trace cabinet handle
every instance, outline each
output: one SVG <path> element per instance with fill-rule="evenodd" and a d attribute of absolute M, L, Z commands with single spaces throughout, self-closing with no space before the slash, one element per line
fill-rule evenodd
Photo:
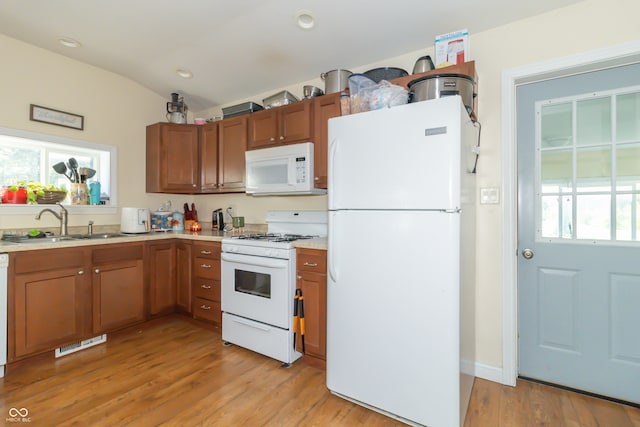
<path fill-rule="evenodd" d="M 212 253 L 211 251 L 203 250 L 201 250 L 201 254 L 206 255 L 211 255 Z"/>
<path fill-rule="evenodd" d="M 201 309 L 207 310 L 211 310 L 211 306 L 207 306 L 203 304 L 203 305 L 200 306 Z"/>
<path fill-rule="evenodd" d="M 78 273 L 78 275 L 83 275 L 84 274 L 84 270 L 79 270 Z"/>
<path fill-rule="evenodd" d="M 100 273 L 100 269 L 96 269 L 94 270 L 96 274 L 99 274 Z"/>
<path fill-rule="evenodd" d="M 202 283 L 201 288 L 206 289 L 211 289 L 211 287 L 212 286 L 203 284 Z"/>
<path fill-rule="evenodd" d="M 319 177 L 314 177 L 315 182 L 316 181 L 319 181 Z"/>
<path fill-rule="evenodd" d="M 304 266 L 312 267 L 316 267 L 319 265 L 316 263 L 312 263 L 304 262 Z"/>
<path fill-rule="evenodd" d="M 281 141 L 285 139 L 285 137 L 284 136 L 280 136 L 280 138 L 279 138 Z"/>
<path fill-rule="evenodd" d="M 276 138 L 272 137 L 270 139 L 271 142 L 275 141 L 275 139 Z"/>
<path fill-rule="evenodd" d="M 202 269 L 203 268 L 207 268 L 206 269 L 212 268 L 212 266 L 207 264 L 201 264 Z"/>
<path fill-rule="evenodd" d="M 195 184 L 192 185 L 193 189 L 194 188 L 198 186 Z"/>
<path fill-rule="evenodd" d="M 302 276 L 298 275 L 296 276 L 297 280 L 301 280 L 302 278 Z"/>

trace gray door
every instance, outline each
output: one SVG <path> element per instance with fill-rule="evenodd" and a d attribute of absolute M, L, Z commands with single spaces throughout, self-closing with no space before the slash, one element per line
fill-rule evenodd
<path fill-rule="evenodd" d="M 517 88 L 518 188 L 518 294 L 519 375 L 640 404 L 640 64 L 627 66 L 524 85 Z"/>

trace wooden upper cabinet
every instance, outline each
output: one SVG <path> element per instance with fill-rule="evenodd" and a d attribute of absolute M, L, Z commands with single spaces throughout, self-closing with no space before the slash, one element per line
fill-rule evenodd
<path fill-rule="evenodd" d="M 198 189 L 198 175 L 199 133 L 198 126 L 192 125 L 165 123 L 159 123 L 147 126 L 146 133 L 146 192 L 193 193 Z"/>
<path fill-rule="evenodd" d="M 218 170 L 218 174 L 219 184 L 221 191 L 244 191 L 245 185 L 245 153 L 247 149 L 247 136 L 248 120 L 247 116 L 241 116 L 222 120 L 219 124 L 219 136 L 218 153 L 219 157 Z"/>
<path fill-rule="evenodd" d="M 219 131 L 219 122 L 213 122 L 201 126 L 200 143 L 200 190 L 203 192 L 210 192 L 217 191 L 219 187 L 218 171 L 219 155 L 218 157 Z"/>
<path fill-rule="evenodd" d="M 294 143 L 311 141 L 312 137 L 313 121 L 313 114 L 312 116 L 313 105 L 311 100 L 304 100 L 288 105 L 274 108 L 252 113 L 249 118 L 249 136 L 248 149 L 255 149 Z"/>
<path fill-rule="evenodd" d="M 319 188 L 327 188 L 328 149 L 328 120 L 331 118 L 341 116 L 340 93 L 336 93 L 318 97 L 313 99 L 314 128 L 314 135 L 312 139 L 314 143 L 314 187 Z"/>

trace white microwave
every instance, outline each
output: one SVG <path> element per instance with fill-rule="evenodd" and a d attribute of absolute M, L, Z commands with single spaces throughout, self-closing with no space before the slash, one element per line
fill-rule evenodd
<path fill-rule="evenodd" d="M 246 193 L 254 195 L 295 195 L 326 194 L 326 190 L 314 188 L 314 143 L 306 142 L 276 147 L 250 150 L 245 153 L 246 165 Z"/>

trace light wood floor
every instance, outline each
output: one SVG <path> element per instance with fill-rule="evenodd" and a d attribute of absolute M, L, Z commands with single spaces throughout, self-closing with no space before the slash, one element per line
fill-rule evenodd
<path fill-rule="evenodd" d="M 107 343 L 56 360 L 40 359 L 13 369 L 0 383 L 0 420 L 9 417 L 9 408 L 28 408 L 30 424 L 6 422 L 6 425 L 56 426 L 319 426 L 398 426 L 398 422 L 331 395 L 326 389 L 324 372 L 298 362 L 288 369 L 281 369 L 278 362 L 236 346 L 223 347 L 218 333 L 199 327 L 178 316 L 173 316 L 130 332 L 110 335 Z M 536 426 L 585 426 L 640 427 L 640 410 L 520 380 L 516 389 L 482 380 L 476 380 L 465 427 Z"/>

